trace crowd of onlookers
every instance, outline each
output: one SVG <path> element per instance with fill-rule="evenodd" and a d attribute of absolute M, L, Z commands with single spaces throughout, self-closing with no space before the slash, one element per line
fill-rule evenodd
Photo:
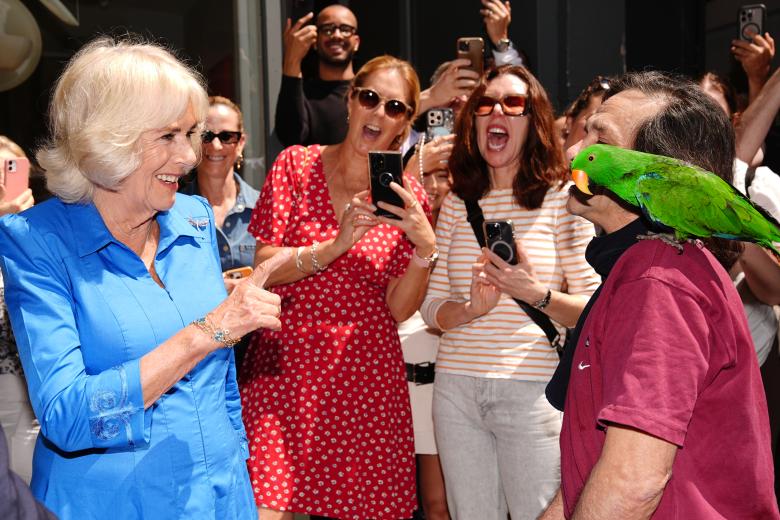
<path fill-rule="evenodd" d="M 742 97 L 715 72 L 693 79 L 657 71 L 595 77 L 566 109 L 557 114 L 543 86 L 508 36 L 512 13 L 509 1 L 482 0 L 484 68 L 465 55 L 441 64 L 424 90 L 412 64 L 391 56 L 375 57 L 354 71 L 361 36 L 355 14 L 338 3 L 287 22 L 275 130 L 284 146 L 261 186 L 253 187 L 240 175 L 246 138 L 241 108 L 227 97 L 209 96 L 201 76 L 162 47 L 141 40 L 97 38 L 74 55 L 52 91 L 49 138 L 35 153 L 53 198 L 34 206 L 30 189 L 8 201 L 0 183 L 0 242 L 6 296 L 0 321 L 0 416 L 8 450 L 0 437 L 0 517 L 92 518 L 110 511 L 118 518 L 236 518 L 291 519 L 294 512 L 318 519 L 497 518 L 779 518 L 772 458 L 779 410 L 764 387 L 780 374 L 778 344 L 779 260 L 756 244 L 717 239 L 685 242 L 678 249 L 653 238 L 664 230 L 640 211 L 594 185 L 588 195 L 571 184 L 569 163 L 581 150 L 598 143 L 677 158 L 716 174 L 780 221 L 780 178 L 763 163 L 763 144 L 780 106 L 780 72 L 770 73 L 775 45 L 769 33 L 733 42 L 730 50 L 748 77 L 749 93 Z M 381 200 L 373 180 L 375 151 L 394 176 Z M 0 136 L 0 159 L 26 157 L 14 142 Z M 317 53 L 317 77 L 303 77 L 301 62 L 309 52 Z"/>

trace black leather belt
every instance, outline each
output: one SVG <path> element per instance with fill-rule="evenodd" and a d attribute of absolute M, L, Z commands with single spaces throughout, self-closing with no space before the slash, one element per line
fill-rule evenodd
<path fill-rule="evenodd" d="M 415 364 L 405 363 L 406 368 L 407 380 L 418 385 L 432 384 L 434 382 L 435 372 L 435 363 L 427 362 Z"/>

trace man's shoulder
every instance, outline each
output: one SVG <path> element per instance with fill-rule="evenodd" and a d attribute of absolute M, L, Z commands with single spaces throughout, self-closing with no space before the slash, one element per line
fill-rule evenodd
<path fill-rule="evenodd" d="M 639 281 L 652 284 L 658 283 L 674 288 L 674 293 L 685 294 L 700 301 L 706 306 L 734 298 L 739 299 L 727 272 L 707 248 L 699 241 L 687 242 L 682 245 L 682 252 L 673 246 L 656 239 L 640 241 L 626 250 L 610 273 L 605 290 L 616 291 L 623 285 Z"/>

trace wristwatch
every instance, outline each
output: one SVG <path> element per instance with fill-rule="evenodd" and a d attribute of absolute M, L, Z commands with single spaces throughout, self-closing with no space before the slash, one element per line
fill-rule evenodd
<path fill-rule="evenodd" d="M 548 306 L 551 300 L 552 291 L 549 288 L 546 294 L 542 299 L 535 302 L 531 303 L 531 306 L 538 310 L 542 310 Z"/>
<path fill-rule="evenodd" d="M 434 249 L 430 256 L 426 257 L 422 257 L 418 254 L 416 248 L 412 254 L 415 264 L 423 268 L 428 269 L 432 269 L 437 261 L 439 256 L 439 252 L 438 248 L 434 247 Z"/>
<path fill-rule="evenodd" d="M 512 48 L 512 41 L 508 38 L 500 38 L 495 46 L 497 51 L 501 53 L 505 52 L 509 49 Z"/>

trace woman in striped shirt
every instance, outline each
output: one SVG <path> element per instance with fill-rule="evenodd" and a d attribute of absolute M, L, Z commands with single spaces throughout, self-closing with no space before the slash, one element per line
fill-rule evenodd
<path fill-rule="evenodd" d="M 506 519 L 507 509 L 513 518 L 537 518 L 554 494 L 559 484 L 558 437 L 562 416 L 548 404 L 543 391 L 559 359 L 542 330 L 512 298 L 523 300 L 545 312 L 560 327 L 573 326 L 600 279 L 585 260 L 585 247 L 595 233 L 591 224 L 566 212 L 567 168 L 554 136 L 552 107 L 542 86 L 526 68 L 505 65 L 486 74 L 470 97 L 457 123 L 455 147 L 450 162 L 454 191 L 444 201 L 437 226 L 437 241 L 440 253 L 421 311 L 426 322 L 442 330 L 437 362 L 434 395 L 434 422 L 452 518 L 487 518 Z M 519 264 L 510 266 L 490 251 L 481 250 L 468 220 L 464 200 L 478 200 L 486 219 L 512 220 Z"/>

